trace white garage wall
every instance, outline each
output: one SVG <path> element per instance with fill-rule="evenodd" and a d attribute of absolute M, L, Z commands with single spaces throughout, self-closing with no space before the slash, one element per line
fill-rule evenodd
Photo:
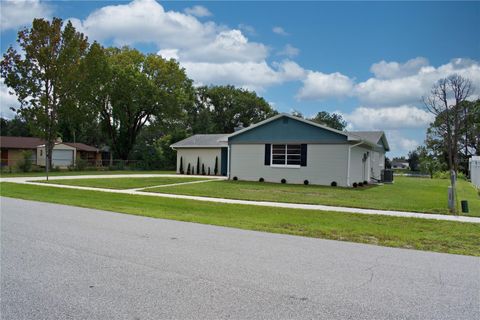
<path fill-rule="evenodd" d="M 176 172 L 180 174 L 180 159 L 183 158 L 183 169 L 186 174 L 187 169 L 189 162 L 195 169 L 195 174 L 197 174 L 196 169 L 197 161 L 197 157 L 200 157 L 200 171 L 202 163 L 205 164 L 205 170 L 208 175 L 208 167 L 210 167 L 211 175 L 214 175 L 215 159 L 218 156 L 218 171 L 217 175 L 220 175 L 221 167 L 221 148 L 178 148 L 177 151 L 177 166 Z"/>

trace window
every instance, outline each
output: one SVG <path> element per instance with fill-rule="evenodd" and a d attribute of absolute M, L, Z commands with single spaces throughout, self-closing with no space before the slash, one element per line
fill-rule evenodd
<path fill-rule="evenodd" d="M 301 151 L 302 149 L 300 144 L 272 144 L 271 161 L 271 166 L 285 166 L 300 167 L 301 163 Z"/>

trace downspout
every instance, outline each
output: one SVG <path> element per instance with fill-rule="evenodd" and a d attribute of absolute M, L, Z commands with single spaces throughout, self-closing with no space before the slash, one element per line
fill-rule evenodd
<path fill-rule="evenodd" d="M 347 170 L 347 186 L 350 187 L 350 170 L 351 150 L 353 147 L 361 145 L 364 142 L 359 142 L 359 143 L 352 145 L 348 147 L 348 153 Z"/>
<path fill-rule="evenodd" d="M 231 144 L 227 143 L 227 179 L 230 179 L 230 155 L 231 151 L 230 150 L 230 145 Z"/>

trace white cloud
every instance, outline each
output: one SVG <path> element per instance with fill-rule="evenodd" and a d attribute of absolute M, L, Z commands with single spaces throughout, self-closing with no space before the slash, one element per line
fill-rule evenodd
<path fill-rule="evenodd" d="M 16 29 L 22 27 L 29 26 L 34 18 L 49 18 L 52 12 L 51 7 L 44 3 L 37 0 L 2 0 L 0 14 L 0 30 L 2 31 L 12 29 Z"/>
<path fill-rule="evenodd" d="M 297 56 L 300 52 L 301 51 L 297 48 L 289 44 L 286 44 L 283 49 L 276 54 L 289 57 L 292 57 Z"/>
<path fill-rule="evenodd" d="M 212 16 L 212 14 L 206 7 L 198 5 L 195 5 L 195 6 L 187 8 L 184 11 L 186 14 L 198 17 L 205 17 Z"/>
<path fill-rule="evenodd" d="M 277 34 L 284 36 L 288 36 L 290 34 L 286 32 L 283 28 L 279 26 L 276 26 L 272 28 L 272 31 Z"/>
<path fill-rule="evenodd" d="M 355 130 L 381 130 L 405 128 L 423 128 L 433 121 L 433 115 L 424 110 L 418 108 L 414 106 L 402 105 L 404 106 L 375 108 L 363 107 L 356 108 L 353 112 L 347 114 L 343 114 L 344 118 L 350 123 Z"/>
<path fill-rule="evenodd" d="M 264 61 L 260 62 L 233 62 L 221 63 L 183 62 L 182 65 L 186 69 L 188 76 L 196 80 L 197 85 L 207 85 L 212 83 L 219 84 L 231 84 L 249 89 L 261 91 L 266 87 L 288 81 L 297 80 L 304 76 L 304 70 L 294 62 L 288 60 L 280 63 L 275 63 L 271 66 Z"/>
<path fill-rule="evenodd" d="M 238 27 L 243 33 L 248 34 L 253 36 L 257 35 L 255 28 L 253 26 L 245 24 L 239 24 Z"/>
<path fill-rule="evenodd" d="M 343 97 L 350 96 L 354 87 L 354 83 L 352 79 L 338 72 L 327 74 L 320 72 L 309 71 L 306 78 L 303 81 L 303 86 L 298 93 L 297 98 L 306 100 L 323 99 L 335 97 Z"/>
<path fill-rule="evenodd" d="M 429 65 L 429 61 L 425 58 L 421 57 L 418 57 L 407 61 L 406 63 L 391 62 L 387 62 L 383 60 L 377 63 L 375 63 L 371 66 L 370 71 L 374 74 L 376 78 L 383 79 L 391 79 L 414 75 L 420 71 L 422 67 L 426 67 Z"/>
<path fill-rule="evenodd" d="M 430 66 L 425 58 L 416 58 L 403 63 L 382 61 L 378 63 L 373 64 L 370 70 L 374 73 L 374 77 L 370 78 L 365 81 L 359 83 L 355 83 L 346 76 L 334 78 L 336 83 L 350 83 L 353 90 L 341 90 L 337 92 L 336 96 L 341 97 L 352 96 L 356 97 L 364 104 L 374 107 L 381 107 L 387 105 L 417 104 L 421 101 L 421 97 L 427 95 L 432 87 L 439 79 L 444 78 L 456 73 L 471 80 L 475 88 L 474 96 L 480 95 L 480 64 L 476 61 L 462 58 L 454 59 L 449 62 L 438 67 Z M 303 99 L 324 99 L 329 84 L 325 83 L 325 77 L 312 77 L 309 81 L 305 81 L 303 86 L 300 90 L 298 96 Z"/>
<path fill-rule="evenodd" d="M 0 116 L 4 118 L 12 118 L 15 116 L 15 112 L 10 109 L 11 107 L 18 108 L 20 104 L 19 103 L 17 99 L 16 95 L 12 95 L 8 92 L 10 91 L 6 85 L 2 82 L 0 82 Z"/>
<path fill-rule="evenodd" d="M 393 156 L 407 155 L 409 151 L 416 149 L 421 143 L 414 139 L 407 138 L 403 136 L 404 133 L 400 130 L 392 130 L 390 131 L 386 131 L 385 133 L 391 149 L 392 155 Z"/>

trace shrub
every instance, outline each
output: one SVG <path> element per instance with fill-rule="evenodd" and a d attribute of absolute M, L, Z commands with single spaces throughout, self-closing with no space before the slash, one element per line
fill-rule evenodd
<path fill-rule="evenodd" d="M 359 187 L 363 187 L 363 182 L 359 182 L 358 185 Z"/>
<path fill-rule="evenodd" d="M 368 181 L 364 180 L 366 181 L 363 181 L 363 185 L 367 186 L 368 185 Z"/>
<path fill-rule="evenodd" d="M 433 174 L 433 178 L 440 179 L 450 179 L 450 172 L 448 171 L 438 171 L 434 173 Z M 464 173 L 460 172 L 458 172 L 457 175 L 457 180 L 460 179 L 461 179 L 465 180 L 465 176 Z"/>
<path fill-rule="evenodd" d="M 82 159 L 78 159 L 76 162 L 75 167 L 76 170 L 81 171 L 85 170 L 88 164 L 86 160 Z"/>
<path fill-rule="evenodd" d="M 260 177 L 259 180 L 259 182 L 264 182 L 264 178 L 262 177 Z"/>
<path fill-rule="evenodd" d="M 218 171 L 218 155 L 215 159 L 214 171 L 214 175 L 217 175 Z"/>
<path fill-rule="evenodd" d="M 237 181 L 238 179 L 237 175 L 236 177 L 235 175 L 233 178 L 234 181 Z"/>
<path fill-rule="evenodd" d="M 205 167 L 203 163 L 202 164 L 202 175 L 206 175 Z"/>
<path fill-rule="evenodd" d="M 358 188 L 356 187 L 358 186 L 356 182 L 354 182 L 353 185 L 354 188 Z"/>
<path fill-rule="evenodd" d="M 179 170 L 180 174 L 184 174 L 183 163 L 183 157 L 180 158 L 180 163 Z"/>
<path fill-rule="evenodd" d="M 200 175 L 201 171 L 200 173 L 200 159 L 201 158 L 197 157 L 197 161 L 196 170 L 197 175 Z"/>
<path fill-rule="evenodd" d="M 22 151 L 21 155 L 21 159 L 17 162 L 17 166 L 19 170 L 23 172 L 27 172 L 31 171 L 32 166 L 32 162 L 31 158 L 32 156 L 32 152 L 27 150 L 28 151 Z"/>
<path fill-rule="evenodd" d="M 304 182 L 304 185 L 309 185 L 309 180 L 304 180 L 303 184 Z"/>
<path fill-rule="evenodd" d="M 208 167 L 208 175 L 211 175 L 211 169 L 212 168 Z"/>
<path fill-rule="evenodd" d="M 337 186 L 337 182 L 336 181 L 332 181 L 331 184 L 332 187 L 336 187 Z"/>
<path fill-rule="evenodd" d="M 287 182 L 286 179 L 282 178 L 284 179 L 281 179 L 281 183 L 284 184 Z"/>
<path fill-rule="evenodd" d="M 187 175 L 190 175 L 191 171 L 191 167 L 190 162 L 187 167 Z"/>

